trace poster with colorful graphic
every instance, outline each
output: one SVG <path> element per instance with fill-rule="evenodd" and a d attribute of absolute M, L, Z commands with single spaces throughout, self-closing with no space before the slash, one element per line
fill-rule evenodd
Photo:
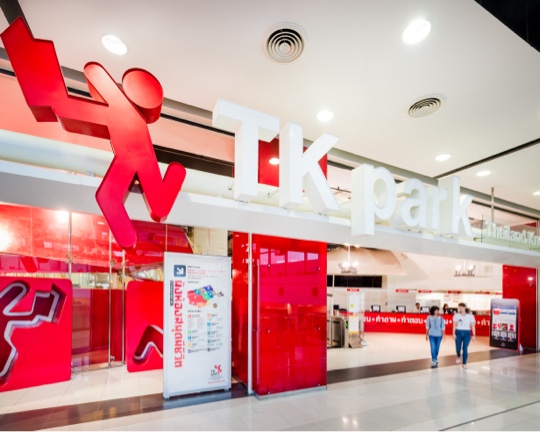
<path fill-rule="evenodd" d="M 518 334 L 519 318 L 519 301 L 514 299 L 492 299 L 491 304 L 491 319 L 490 342 L 490 346 L 505 348 L 516 350 L 519 348 Z"/>
<path fill-rule="evenodd" d="M 172 396 L 231 388 L 231 265 L 230 258 L 174 253 L 166 253 L 164 263 L 164 351 L 163 355 L 164 367 L 164 396 L 167 400 Z"/>

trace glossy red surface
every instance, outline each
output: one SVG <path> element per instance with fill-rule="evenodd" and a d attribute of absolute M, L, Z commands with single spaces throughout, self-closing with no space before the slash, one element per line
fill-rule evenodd
<path fill-rule="evenodd" d="M 26 272 L 30 273 L 43 272 L 68 273 L 67 263 L 69 244 L 69 213 L 64 211 L 0 204 L 0 272 Z M 109 228 L 104 217 L 71 212 L 72 230 L 71 236 L 72 256 L 72 273 L 95 272 L 108 274 L 109 258 Z M 133 221 L 139 240 L 137 248 L 125 251 L 126 265 L 129 271 L 135 271 L 162 266 L 165 251 L 192 253 L 192 249 L 184 230 L 180 227 L 149 222 Z M 113 240 L 113 267 L 119 271 L 122 267 L 122 251 L 119 245 Z"/>
<path fill-rule="evenodd" d="M 364 315 L 365 330 L 366 334 L 373 332 L 406 333 L 409 334 L 426 334 L 425 322 L 428 314 L 405 313 L 382 313 L 366 312 Z M 490 330 L 490 317 L 486 315 L 475 316 L 476 322 L 476 334 L 479 336 L 489 336 Z M 453 325 L 453 315 L 443 315 L 445 322 L 445 335 L 452 335 Z"/>
<path fill-rule="evenodd" d="M 0 35 L 7 53 L 28 105 L 38 122 L 59 122 L 69 132 L 100 138 L 110 139 L 115 156 L 96 193 L 96 199 L 118 244 L 125 249 L 134 247 L 137 241 L 136 231 L 124 207 L 124 203 L 133 185 L 137 180 L 153 221 L 163 222 L 169 213 L 185 179 L 186 171 L 181 164 L 174 162 L 169 165 L 163 179 L 158 165 L 147 125 L 159 119 L 163 97 L 163 90 L 158 80 L 148 72 L 140 69 L 130 69 L 123 76 L 123 88 L 119 87 L 106 70 L 98 63 L 88 63 L 83 70 L 93 100 L 68 95 L 53 42 L 35 39 L 23 19 L 19 17 Z"/>
<path fill-rule="evenodd" d="M 326 245 L 321 243 L 257 235 L 253 235 L 253 295 L 254 299 L 253 318 L 253 390 L 261 395 L 316 387 L 326 385 Z M 243 381 L 247 376 L 247 235 L 235 233 L 233 240 L 233 284 L 233 335 L 239 334 L 238 338 L 233 338 L 234 373 Z"/>
<path fill-rule="evenodd" d="M 258 347 L 260 375 L 255 381 L 256 393 L 263 394 L 295 390 L 326 385 L 326 264 L 326 244 L 322 243 L 263 236 L 254 236 L 253 244 L 259 279 L 255 347 Z"/>
<path fill-rule="evenodd" d="M 0 392 L 51 383 L 69 380 L 71 376 L 71 327 L 72 317 L 71 312 L 72 290 L 71 281 L 64 279 L 27 278 L 0 277 Z"/>
<path fill-rule="evenodd" d="M 326 385 L 326 275 L 327 259 L 326 244 L 322 243 L 258 235 L 253 235 L 253 360 L 253 390 L 260 395 L 311 388 Z M 233 374 L 242 382 L 247 383 L 248 367 L 248 233 L 233 233 L 233 253 L 232 348 Z M 279 143 L 277 139 L 269 143 L 259 142 L 259 183 L 275 186 L 279 185 L 279 167 L 269 163 L 270 158 L 279 157 Z M 325 157 L 320 163 L 326 174 L 327 161 Z"/>
<path fill-rule="evenodd" d="M 537 273 L 536 269 L 532 268 L 509 266 L 503 266 L 503 298 L 508 298 L 520 300 L 520 325 L 519 329 L 520 337 L 520 343 L 524 348 L 537 349 Z"/>
<path fill-rule="evenodd" d="M 74 367 L 80 367 L 108 362 L 109 348 L 109 298 L 111 303 L 111 345 L 110 356 L 116 361 L 122 361 L 122 302 L 123 290 L 112 290 L 109 295 L 109 290 L 101 289 L 75 288 L 73 292 L 72 359 Z"/>
<path fill-rule="evenodd" d="M 233 272 L 232 279 L 233 290 L 231 315 L 232 317 L 231 327 L 232 335 L 232 374 L 239 381 L 247 385 L 248 377 L 248 264 L 248 235 L 244 233 L 234 233 L 232 241 L 233 246 L 232 263 Z"/>
<path fill-rule="evenodd" d="M 270 164 L 270 159 L 275 158 L 279 159 L 279 139 L 275 139 L 270 142 L 259 141 L 259 183 L 279 187 L 279 165 Z M 327 172 L 327 157 L 324 156 L 319 163 L 326 177 Z"/>
<path fill-rule="evenodd" d="M 133 281 L 128 283 L 126 295 L 126 362 L 128 371 L 133 372 L 163 368 L 162 354 L 163 350 L 163 313 L 164 303 L 162 282 L 145 282 Z"/>

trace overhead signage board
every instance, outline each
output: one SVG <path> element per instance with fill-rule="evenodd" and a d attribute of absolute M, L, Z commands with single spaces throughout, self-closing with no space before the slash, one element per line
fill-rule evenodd
<path fill-rule="evenodd" d="M 0 35 L 28 105 L 37 121 L 58 121 L 70 132 L 102 138 L 110 138 L 115 157 L 98 188 L 96 199 L 119 245 L 125 248 L 135 247 L 138 236 L 123 204 L 134 178 L 138 178 L 151 219 L 162 223 L 171 211 L 186 177 L 186 168 L 175 162 L 169 163 L 165 177 L 160 174 L 147 125 L 159 119 L 164 92 L 157 78 L 140 69 L 131 69 L 124 74 L 122 87 L 118 87 L 105 68 L 94 62 L 88 63 L 84 70 L 94 101 L 68 95 L 52 42 L 35 39 L 24 21 L 18 18 Z M 324 133 L 305 150 L 302 126 L 292 123 L 281 124 L 279 118 L 220 98 L 213 109 L 212 125 L 235 134 L 233 199 L 242 202 L 257 202 L 260 192 L 258 183 L 259 140 L 268 142 L 279 136 L 279 175 L 278 204 L 282 209 L 312 212 L 329 216 L 342 212 L 344 205 L 338 202 L 318 162 L 338 143 L 340 138 Z M 402 230 L 435 235 L 474 239 L 468 213 L 473 196 L 461 193 L 459 177 L 451 176 L 438 180 L 437 184 L 426 185 L 419 179 L 409 178 L 398 184 L 387 168 L 363 164 L 351 171 L 351 199 L 346 212 L 350 222 L 352 236 L 375 235 L 375 226 L 379 224 Z M 537 249 L 540 245 L 540 236 L 533 232 L 514 232 L 508 227 L 487 226 L 485 240 L 497 244 L 508 241 L 525 249 Z M 44 88 L 63 89 L 54 98 Z M 112 88 L 103 101 L 102 88 Z"/>
<path fill-rule="evenodd" d="M 534 226 L 523 226 L 518 230 L 514 229 L 509 225 L 500 225 L 495 222 L 483 220 L 482 241 L 484 243 L 489 243 L 497 245 L 507 246 L 530 250 L 540 250 L 540 237 L 538 234 L 538 228 Z"/>
<path fill-rule="evenodd" d="M 164 377 L 164 396 L 167 400 L 172 396 L 209 391 L 231 389 L 231 258 L 172 253 L 166 253 L 164 263 L 164 345 L 163 349 Z"/>
<path fill-rule="evenodd" d="M 340 211 L 340 206 L 320 166 L 319 162 L 340 139 L 325 133 L 316 140 L 304 152 L 303 128 L 297 124 L 289 123 L 280 128 L 279 118 L 224 100 L 218 100 L 213 112 L 213 126 L 235 134 L 234 200 L 249 202 L 258 199 L 258 158 L 259 140 L 270 141 L 279 136 L 279 206 L 286 209 L 293 209 L 301 206 L 306 196 L 314 212 L 327 215 Z M 460 177 L 448 177 L 439 180 L 437 185 L 426 185 L 413 177 L 397 185 L 389 169 L 364 164 L 352 170 L 351 199 L 351 225 L 352 235 L 374 235 L 376 223 L 383 223 L 399 229 L 413 229 L 418 231 L 446 235 L 462 236 L 471 238 L 473 234 L 468 214 L 468 208 L 472 201 L 472 196 L 460 194 Z"/>

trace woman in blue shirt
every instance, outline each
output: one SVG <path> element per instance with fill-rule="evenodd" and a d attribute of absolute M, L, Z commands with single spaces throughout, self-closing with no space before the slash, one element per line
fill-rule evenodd
<path fill-rule="evenodd" d="M 433 305 L 430 309 L 430 314 L 426 320 L 426 340 L 429 340 L 431 348 L 432 368 L 436 368 L 438 365 L 438 357 L 440 346 L 444 337 L 445 323 L 443 317 L 439 315 L 439 307 Z"/>

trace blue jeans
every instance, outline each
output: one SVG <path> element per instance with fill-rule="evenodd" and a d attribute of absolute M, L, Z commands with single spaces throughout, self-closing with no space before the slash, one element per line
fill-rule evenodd
<path fill-rule="evenodd" d="M 468 348 L 471 338 L 471 334 L 470 330 L 456 330 L 456 352 L 459 359 L 462 353 L 463 364 L 467 364 L 468 354 Z"/>
<path fill-rule="evenodd" d="M 431 336 L 430 334 L 429 338 L 431 349 L 431 357 L 433 362 L 437 362 L 440 347 L 442 340 L 442 336 Z"/>

